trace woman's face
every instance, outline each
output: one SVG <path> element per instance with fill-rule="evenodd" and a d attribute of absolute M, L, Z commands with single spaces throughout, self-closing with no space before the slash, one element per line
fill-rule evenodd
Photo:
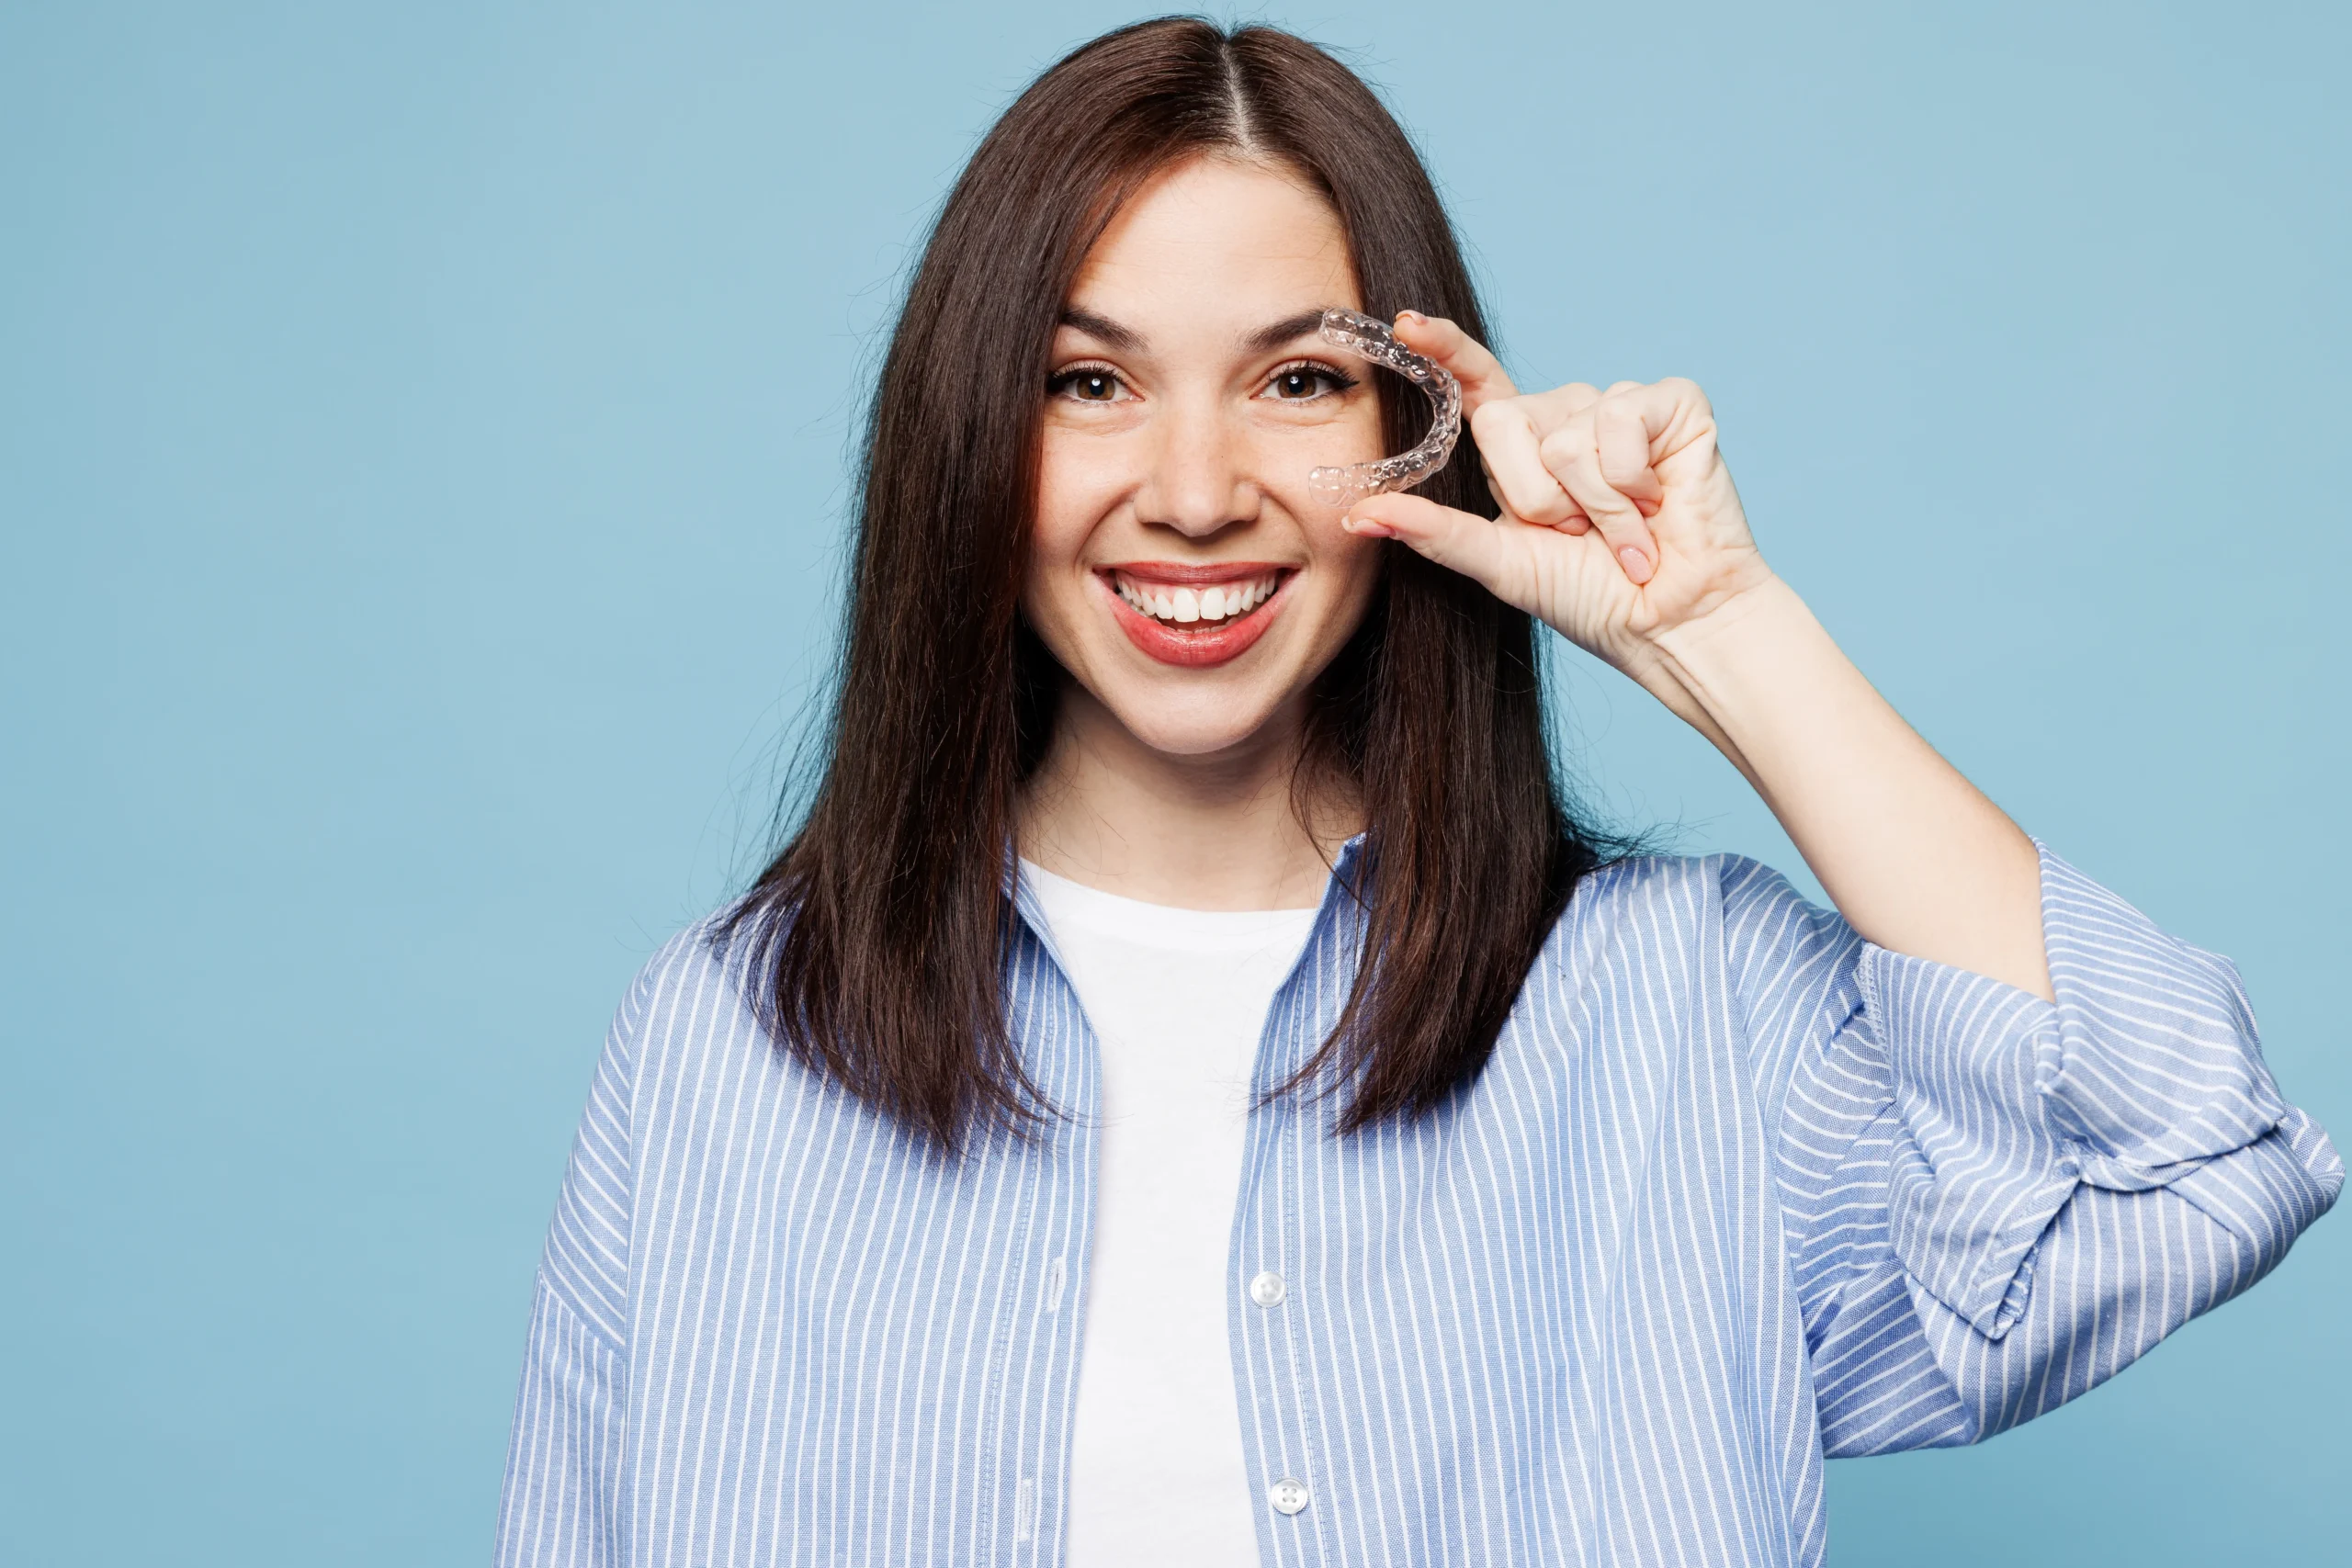
<path fill-rule="evenodd" d="M 1309 497 L 1309 469 L 1380 457 L 1380 418 L 1366 368 L 1322 344 L 1316 327 L 1325 307 L 1361 308 L 1348 249 L 1335 212 L 1305 185 L 1264 167 L 1206 158 L 1176 166 L 1148 185 L 1122 210 L 1085 261 L 1055 337 L 1044 427 L 1041 483 L 1023 607 L 1043 640 L 1080 687 L 1148 747 L 1168 754 L 1210 757 L 1258 737 L 1277 715 L 1299 716 L 1306 689 L 1360 623 L 1379 571 L 1378 543 L 1342 532 L 1340 509 Z"/>

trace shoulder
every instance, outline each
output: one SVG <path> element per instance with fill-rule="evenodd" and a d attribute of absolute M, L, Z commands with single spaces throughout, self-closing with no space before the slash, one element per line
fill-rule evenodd
<path fill-rule="evenodd" d="M 723 1030 L 741 1012 L 741 953 L 748 944 L 729 942 L 728 908 L 700 918 L 671 936 L 640 966 L 616 1009 L 611 1033 L 611 1048 L 632 1076 L 640 1071 L 647 1057 L 669 1055 L 718 1027 Z"/>
<path fill-rule="evenodd" d="M 1605 976 L 1639 973 L 1650 983 L 1697 955 L 1705 932 L 1721 925 L 1723 857 L 1643 855 L 1612 862 L 1589 873 L 1578 882 L 1544 947 L 1531 978 L 1554 989 L 1588 989 Z"/>
<path fill-rule="evenodd" d="M 722 909 L 703 916 L 668 937 L 639 968 L 622 1004 L 625 1010 L 630 1007 L 650 1008 L 660 998 L 687 984 L 706 983 L 719 976 L 729 950 L 726 933 L 727 910 Z"/>
<path fill-rule="evenodd" d="M 1648 855 L 1616 862 L 1587 875 L 1564 912 L 1551 946 L 1556 961 L 1572 973 L 1634 967 L 1651 979 L 1669 970 L 1724 966 L 1747 982 L 1765 978 L 1761 972 L 1808 966 L 1815 958 L 1842 956 L 1858 940 L 1835 911 L 1809 902 L 1781 872 L 1746 855 L 1721 853 L 1701 856 Z"/>
<path fill-rule="evenodd" d="M 1636 914 L 1679 923 L 1717 919 L 1729 908 L 1759 902 L 1803 901 L 1784 877 L 1764 863 L 1737 854 L 1719 853 L 1702 856 L 1645 855 L 1612 862 L 1583 878 L 1563 916 L 1563 923 L 1593 919 L 1623 919 Z"/>

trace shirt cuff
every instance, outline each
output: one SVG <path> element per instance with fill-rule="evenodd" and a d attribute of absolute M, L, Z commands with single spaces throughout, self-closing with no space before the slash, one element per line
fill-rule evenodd
<path fill-rule="evenodd" d="M 2261 1061 L 2250 1009 L 2231 964 L 2162 934 L 2128 905 L 2037 844 L 2041 858 L 2042 921 L 2055 1004 L 1988 977 L 1864 944 L 1858 973 L 1864 1016 L 1890 1062 L 1897 1122 L 1888 1196 L 1894 1250 L 1920 1285 L 1982 1333 L 1997 1338 L 2023 1313 L 2033 1247 L 2080 1182 L 2127 1191 L 2162 1187 L 2213 1157 L 2253 1143 L 2279 1123 L 2287 1110 Z"/>

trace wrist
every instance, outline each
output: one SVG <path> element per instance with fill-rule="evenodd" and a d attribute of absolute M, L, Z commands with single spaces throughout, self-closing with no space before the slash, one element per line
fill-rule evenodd
<path fill-rule="evenodd" d="M 1799 595 L 1782 580 L 1768 571 L 1757 581 L 1720 598 L 1702 614 L 1673 622 L 1642 637 L 1636 658 L 1650 673 L 1645 684 L 1666 681 L 1711 714 L 1736 698 L 1740 688 L 1773 678 L 1766 673 L 1802 653 L 1817 653 L 1827 636 Z"/>

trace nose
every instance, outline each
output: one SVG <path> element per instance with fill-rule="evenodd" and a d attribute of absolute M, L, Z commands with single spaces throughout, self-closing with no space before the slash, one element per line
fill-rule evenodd
<path fill-rule="evenodd" d="M 1148 457 L 1148 469 L 1135 499 L 1138 519 L 1146 525 L 1168 527 L 1191 538 L 1208 537 L 1232 525 L 1255 519 L 1263 498 L 1251 475 L 1247 435 L 1234 429 L 1213 401 L 1186 399 L 1165 404 L 1153 426 L 1157 438 Z"/>

